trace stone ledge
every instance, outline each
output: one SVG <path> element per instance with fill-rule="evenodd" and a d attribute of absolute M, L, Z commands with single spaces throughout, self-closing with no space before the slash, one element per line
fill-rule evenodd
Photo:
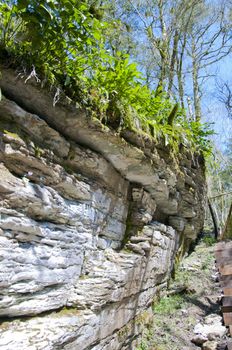
<path fill-rule="evenodd" d="M 53 128 L 68 139 L 74 141 L 78 144 L 89 148 L 96 152 L 100 153 L 106 160 L 110 162 L 117 171 L 126 179 L 133 183 L 139 183 L 150 193 L 160 207 L 168 214 L 174 215 L 178 211 L 173 204 L 170 209 L 166 204 L 168 197 L 167 193 L 169 192 L 167 180 L 161 179 L 157 176 L 158 170 L 157 163 L 161 158 L 156 155 L 154 163 L 152 158 L 148 157 L 140 148 L 133 146 L 120 137 L 120 135 L 108 129 L 99 127 L 99 123 L 97 123 L 87 117 L 84 111 L 68 104 L 65 100 L 57 103 L 55 107 L 53 105 L 52 94 L 41 88 L 40 84 L 32 83 L 29 82 L 25 84 L 25 80 L 16 75 L 14 71 L 7 69 L 1 68 L 1 75 L 0 86 L 4 94 L 13 100 L 28 111 L 36 114 L 43 119 Z M 170 169 L 169 174 L 169 179 L 176 176 Z M 160 194 L 165 193 L 165 196 Z"/>

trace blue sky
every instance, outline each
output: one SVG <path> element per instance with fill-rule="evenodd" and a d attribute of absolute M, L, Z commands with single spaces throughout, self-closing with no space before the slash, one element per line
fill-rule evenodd
<path fill-rule="evenodd" d="M 232 55 L 226 57 L 217 64 L 213 69 L 216 76 L 210 79 L 205 83 L 203 91 L 204 95 L 202 101 L 202 108 L 204 121 L 206 121 L 214 123 L 214 127 L 217 134 L 212 137 L 216 145 L 219 149 L 223 150 L 228 139 L 228 138 L 232 136 L 232 120 L 227 117 L 227 112 L 223 104 L 219 102 L 216 96 L 217 94 L 217 90 L 215 82 L 216 79 L 219 80 L 230 82 L 232 90 Z"/>

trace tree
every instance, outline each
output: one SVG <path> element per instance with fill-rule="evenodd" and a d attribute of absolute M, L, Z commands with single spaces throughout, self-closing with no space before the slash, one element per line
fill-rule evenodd
<path fill-rule="evenodd" d="M 228 215 L 231 209 L 232 189 L 231 179 L 232 173 L 232 137 L 228 141 L 227 146 L 223 153 L 219 151 L 215 152 L 215 157 L 217 162 L 217 166 L 208 166 L 208 174 L 207 178 L 208 186 L 208 192 L 209 202 L 213 211 L 215 218 L 216 222 L 216 226 L 219 226 L 221 233 L 228 219 Z"/>
<path fill-rule="evenodd" d="M 231 52 L 231 36 L 226 18 L 225 4 L 223 3 L 218 6 L 216 6 L 201 4 L 196 4 L 193 11 L 192 18 L 189 25 L 188 32 L 187 53 L 191 59 L 191 64 L 189 70 L 192 76 L 194 102 L 195 116 L 196 120 L 201 120 L 201 100 L 202 92 L 201 87 L 203 83 L 210 75 L 207 69 L 211 66 L 225 57 Z"/>
<path fill-rule="evenodd" d="M 204 83 L 212 74 L 210 71 L 215 63 L 224 58 L 231 50 L 231 36 L 229 30 L 228 13 L 224 2 L 215 5 L 214 3 L 210 4 L 205 0 L 179 0 L 174 2 L 173 0 L 160 0 L 156 1 L 152 0 L 125 0 L 120 14 L 120 18 L 130 29 L 130 40 L 132 40 L 131 33 L 134 34 L 137 50 L 133 53 L 135 57 L 139 61 L 147 81 L 152 87 L 156 87 L 157 91 L 166 91 L 168 96 L 178 95 L 181 107 L 185 108 L 185 86 L 192 82 L 192 92 L 194 104 L 194 114 L 197 121 L 201 120 L 201 109 L 202 87 Z M 114 1 L 114 6 L 120 5 L 120 1 Z M 117 9 L 114 14 L 117 15 Z"/>
<path fill-rule="evenodd" d="M 220 102 L 224 105 L 227 111 L 227 115 L 231 120 L 232 118 L 232 92 L 231 83 L 229 83 L 229 81 L 224 82 L 222 81 L 217 81 L 217 85 L 216 83 L 217 89 L 217 97 Z"/>

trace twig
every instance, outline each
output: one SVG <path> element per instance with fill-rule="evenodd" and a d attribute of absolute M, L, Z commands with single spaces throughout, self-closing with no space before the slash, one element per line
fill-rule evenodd
<path fill-rule="evenodd" d="M 232 194 L 232 191 L 228 192 L 227 192 L 216 195 L 208 198 L 209 200 L 223 196 Z"/>

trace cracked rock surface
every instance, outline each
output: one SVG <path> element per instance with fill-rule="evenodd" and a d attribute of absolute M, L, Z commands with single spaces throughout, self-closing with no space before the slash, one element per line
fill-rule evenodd
<path fill-rule="evenodd" d="M 190 155 L 186 149 L 180 159 L 173 157 L 168 149 L 161 149 L 152 142 L 141 145 L 141 136 L 128 132 L 120 135 L 106 128 L 101 128 L 86 117 L 84 112 L 67 105 L 62 101 L 53 108 L 51 95 L 34 84 L 26 84 L 11 71 L 2 69 L 1 88 L 4 95 L 0 104 L 0 315 L 1 319 L 0 334 L 0 348 L 4 350 L 25 349 L 125 350 L 135 345 L 145 326 L 151 318 L 151 304 L 156 294 L 166 286 L 172 269 L 175 255 L 179 247 L 186 249 L 199 232 L 203 224 L 205 183 L 203 165 L 199 163 L 199 156 Z"/>

